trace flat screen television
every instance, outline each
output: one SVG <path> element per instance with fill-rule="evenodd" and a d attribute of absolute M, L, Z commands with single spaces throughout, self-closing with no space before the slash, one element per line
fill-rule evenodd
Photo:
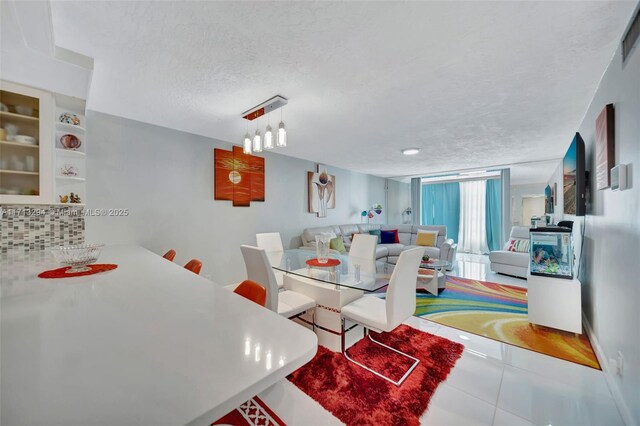
<path fill-rule="evenodd" d="M 563 159 L 563 184 L 564 214 L 579 216 L 584 216 L 586 213 L 586 174 L 585 145 L 583 140 L 579 133 L 576 133 L 570 146 Z"/>

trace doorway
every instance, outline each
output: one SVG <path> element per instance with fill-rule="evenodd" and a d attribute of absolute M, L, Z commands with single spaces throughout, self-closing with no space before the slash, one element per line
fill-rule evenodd
<path fill-rule="evenodd" d="M 538 195 L 534 196 L 523 196 L 522 199 L 522 222 L 521 222 L 524 226 L 528 226 L 531 222 L 531 217 L 535 216 L 539 217 L 545 215 L 545 199 L 543 195 Z"/>

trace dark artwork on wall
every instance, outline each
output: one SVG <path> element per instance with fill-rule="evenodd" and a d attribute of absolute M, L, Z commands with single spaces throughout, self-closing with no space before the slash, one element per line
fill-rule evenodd
<path fill-rule="evenodd" d="M 233 202 L 233 206 L 250 206 L 250 201 L 265 201 L 265 163 L 264 158 L 253 155 L 244 154 L 241 147 L 234 146 L 232 151 L 228 151 L 220 149 L 214 149 L 214 200 L 229 200 Z"/>
<path fill-rule="evenodd" d="M 610 187 L 610 170 L 615 166 L 614 139 L 615 134 L 614 115 L 614 111 L 613 104 L 607 104 L 596 120 L 595 143 L 596 169 L 596 187 L 599 191 Z"/>
<path fill-rule="evenodd" d="M 553 198 L 554 198 L 551 186 L 547 185 L 545 189 L 545 214 L 553 214 L 554 212 L 554 203 Z"/>

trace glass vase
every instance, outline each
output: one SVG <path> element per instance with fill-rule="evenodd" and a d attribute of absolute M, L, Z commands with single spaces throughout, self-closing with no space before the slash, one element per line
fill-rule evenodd
<path fill-rule="evenodd" d="M 319 264 L 326 264 L 328 261 L 330 240 L 330 236 L 325 234 L 315 235 L 316 243 L 316 253 Z"/>

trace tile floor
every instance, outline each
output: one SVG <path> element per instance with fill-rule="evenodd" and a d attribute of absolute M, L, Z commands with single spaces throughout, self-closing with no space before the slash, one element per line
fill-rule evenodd
<path fill-rule="evenodd" d="M 479 425 L 516 426 L 520 425 L 611 426 L 623 424 L 602 372 L 586 367 L 443 326 L 414 316 L 406 322 L 409 326 L 465 344 L 464 353 L 445 382 L 439 386 L 421 420 L 422 425 Z M 339 420 L 288 381 L 283 380 L 259 395 L 288 425 L 326 425 L 340 424 Z M 467 278 L 484 280 L 526 287 L 526 281 L 494 274 L 489 269 L 487 257 L 461 254 L 451 274 Z"/>

